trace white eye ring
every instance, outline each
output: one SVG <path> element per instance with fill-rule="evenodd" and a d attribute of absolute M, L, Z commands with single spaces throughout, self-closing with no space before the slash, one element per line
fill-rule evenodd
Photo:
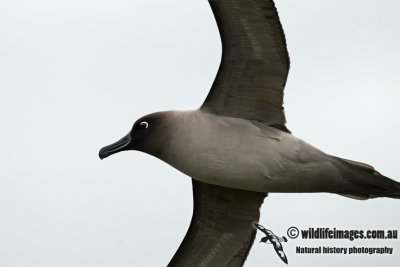
<path fill-rule="evenodd" d="M 146 121 L 144 121 L 140 123 L 140 127 L 144 129 L 147 129 L 149 125 Z"/>

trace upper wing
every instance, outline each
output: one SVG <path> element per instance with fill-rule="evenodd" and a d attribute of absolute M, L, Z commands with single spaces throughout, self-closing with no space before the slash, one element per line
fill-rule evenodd
<path fill-rule="evenodd" d="M 284 33 L 273 0 L 209 0 L 212 9 L 216 19 L 221 36 L 223 53 L 220 67 L 212 88 L 201 108 L 206 111 L 226 116 L 243 118 L 263 122 L 269 125 L 283 126 L 284 130 L 286 121 L 283 108 L 283 92 L 286 82 L 290 63 Z"/>
<path fill-rule="evenodd" d="M 254 241 L 255 235 L 255 230 L 252 225 L 253 221 L 258 221 L 260 215 L 259 210 L 263 201 L 267 194 L 228 188 L 205 183 L 192 179 L 193 187 L 194 208 L 192 220 L 187 233 L 179 248 L 174 256 L 168 266 L 173 267 L 180 266 L 184 267 L 213 266 L 227 266 L 231 267 L 242 266 Z"/>
<path fill-rule="evenodd" d="M 261 231 L 266 234 L 267 234 L 267 229 L 261 225 L 257 223 L 253 223 L 254 226 Z"/>

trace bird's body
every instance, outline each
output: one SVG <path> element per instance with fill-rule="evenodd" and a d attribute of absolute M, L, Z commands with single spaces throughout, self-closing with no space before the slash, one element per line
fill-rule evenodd
<path fill-rule="evenodd" d="M 326 192 L 357 196 L 361 198 L 375 197 L 376 183 L 379 179 L 386 182 L 386 178 L 373 171 L 373 168 L 366 165 L 358 165 L 327 154 L 289 133 L 256 121 L 217 115 L 197 109 L 188 111 L 170 111 L 157 114 L 167 118 L 168 124 L 165 135 L 169 137 L 159 158 L 191 177 L 202 182 L 239 189 L 260 192 Z M 386 185 L 388 190 L 393 185 L 389 183 Z M 368 179 L 370 184 L 364 184 Z"/>
<path fill-rule="evenodd" d="M 320 171 L 324 172 L 329 171 L 334 178 L 335 169 L 329 162 L 329 157 L 324 153 L 290 134 L 258 122 L 242 119 L 216 115 L 199 110 L 175 112 L 175 119 L 170 128 L 173 133 L 166 151 L 164 161 L 191 177 L 203 182 L 253 191 L 264 192 L 294 192 L 298 190 L 317 191 L 311 189 L 311 182 L 308 189 L 301 185 L 303 179 L 312 179 L 314 175 L 307 174 L 312 170 L 312 164 L 322 164 Z"/>
<path fill-rule="evenodd" d="M 288 261 L 286 255 L 283 250 L 283 247 L 281 242 L 287 242 L 287 241 L 286 237 L 279 237 L 274 234 L 271 230 L 265 228 L 261 225 L 260 225 L 256 223 L 252 224 L 266 235 L 260 241 L 260 242 L 272 244 L 273 245 L 276 252 L 281 259 L 281 260 L 287 264 L 288 264 Z"/>
<path fill-rule="evenodd" d="M 166 162 L 192 178 L 194 206 L 192 221 L 184 240 L 168 266 L 219 267 L 225 266 L 234 267 L 243 265 L 254 240 L 255 230 L 252 225 L 260 217 L 259 208 L 269 192 L 324 192 L 335 193 L 357 199 L 384 197 L 400 198 L 400 183 L 383 176 L 368 165 L 328 155 L 291 134 L 287 128 L 283 105 L 283 91 L 287 80 L 290 62 L 285 37 L 274 2 L 270 0 L 209 0 L 221 35 L 223 52 L 220 67 L 211 89 L 202 106 L 197 110 L 160 112 L 147 115 L 137 120 L 128 134 L 119 141 L 100 150 L 99 155 L 102 159 L 120 151 L 137 150 L 150 154 Z M 275 247 L 278 253 L 282 252 L 280 247 Z"/>

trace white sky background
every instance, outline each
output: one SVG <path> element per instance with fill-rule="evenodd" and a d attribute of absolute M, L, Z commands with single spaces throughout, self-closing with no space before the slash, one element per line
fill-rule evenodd
<path fill-rule="evenodd" d="M 0 266 L 15 267 L 79 267 L 166 266 L 185 234 L 191 218 L 192 200 L 190 179 L 159 160 L 139 152 L 123 152 L 100 162 L 97 155 L 99 148 L 115 141 L 127 133 L 135 120 L 142 115 L 161 110 L 198 108 L 205 98 L 217 71 L 221 54 L 219 35 L 211 10 L 206 0 L 168 0 L 138 1 L 44 0 L 40 1 L 0 0 L 0 163 Z M 285 93 L 285 105 L 289 127 L 294 134 L 330 154 L 368 163 L 387 176 L 400 180 L 400 122 L 399 118 L 400 20 L 398 16 L 400 4 L 397 0 L 374 1 L 370 0 L 335 1 L 321 0 L 278 0 L 277 5 L 287 38 L 292 65 Z M 287 227 L 334 227 L 346 229 L 400 229 L 399 200 L 385 199 L 358 201 L 327 194 L 272 194 L 265 201 L 260 222 L 278 235 L 286 235 Z M 283 245 L 291 266 L 375 266 L 396 267 L 400 259 L 400 241 L 327 242 L 290 240 Z M 294 254 L 297 245 L 306 246 L 386 246 L 395 248 L 394 255 L 356 256 L 303 256 Z M 258 244 L 259 234 L 245 266 L 284 266 L 270 245 Z"/>

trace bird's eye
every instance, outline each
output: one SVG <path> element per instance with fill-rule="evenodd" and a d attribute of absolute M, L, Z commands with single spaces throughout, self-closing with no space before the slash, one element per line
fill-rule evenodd
<path fill-rule="evenodd" d="M 140 128 L 145 129 L 147 129 L 149 125 L 146 121 L 144 121 L 140 123 Z"/>

